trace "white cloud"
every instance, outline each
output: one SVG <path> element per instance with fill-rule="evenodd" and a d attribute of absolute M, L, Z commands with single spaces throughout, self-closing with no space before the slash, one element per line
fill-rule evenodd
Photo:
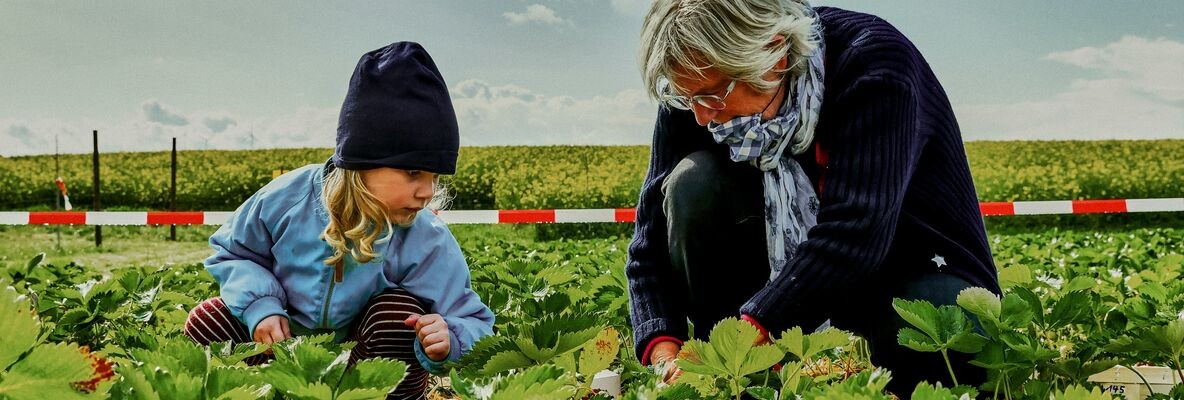
<path fill-rule="evenodd" d="M 1184 43 L 1174 41 L 1163 38 L 1152 40 L 1135 36 L 1127 36 L 1102 48 L 1087 47 L 1069 51 L 1050 54 L 1045 58 L 1087 69 L 1099 70 L 1122 79 L 1132 84 L 1134 88 L 1166 101 L 1184 101 Z"/>
<path fill-rule="evenodd" d="M 171 138 L 176 137 L 181 150 L 220 149 L 246 149 L 312 147 L 328 148 L 334 146 L 339 109 L 303 107 L 285 115 L 262 117 L 236 116 L 224 111 L 183 113 L 172 111 L 162 104 L 161 108 L 177 119 L 203 122 L 184 125 L 169 125 L 147 120 L 140 109 L 109 121 L 84 120 L 74 121 L 0 119 L 0 155 L 9 156 L 53 153 L 55 133 L 60 139 L 62 153 L 86 153 L 91 151 L 91 130 L 98 129 L 100 133 L 100 150 L 105 152 L 128 151 L 164 151 L 170 148 Z M 457 113 L 463 146 L 498 145 L 633 145 L 650 144 L 656 107 L 641 90 L 624 90 L 613 95 L 584 97 L 550 96 L 516 85 L 493 85 L 477 80 L 466 80 L 452 86 L 451 95 Z"/>
<path fill-rule="evenodd" d="M 516 25 L 534 22 L 545 25 L 558 26 L 570 26 L 574 24 L 569 20 L 559 17 L 553 9 L 541 4 L 532 4 L 527 7 L 525 11 L 520 13 L 510 12 L 503 13 L 503 15 L 511 24 Z"/>
<path fill-rule="evenodd" d="M 221 131 L 210 128 L 210 123 L 180 125 L 169 125 L 147 120 L 142 115 L 134 113 L 111 121 L 4 120 L 0 118 L 0 155 L 9 156 L 53 153 L 55 134 L 59 140 L 61 153 L 90 153 L 92 146 L 92 130 L 99 130 L 99 149 L 105 152 L 136 151 L 163 151 L 169 149 L 173 137 L 178 138 L 178 148 L 184 150 L 217 149 L 246 149 L 312 147 L 333 147 L 339 110 L 304 107 L 285 115 L 267 117 L 237 118 L 224 112 L 210 113 L 200 112 L 187 115 L 177 113 L 172 115 L 176 119 L 210 121 Z"/>
<path fill-rule="evenodd" d="M 957 107 L 957 113 L 964 136 L 967 140 L 1060 139 L 1103 139 L 1184 138 L 1184 43 L 1161 38 L 1153 40 L 1134 36 L 1129 36 L 1101 47 L 1088 47 L 1048 54 L 1045 59 L 1093 71 L 1101 77 L 1076 80 L 1064 91 L 1045 99 L 1004 104 L 978 104 Z"/>
<path fill-rule="evenodd" d="M 492 86 L 479 80 L 467 80 L 452 86 L 452 99 L 457 112 L 463 145 L 551 145 L 564 144 L 577 145 L 650 144 L 656 108 L 642 90 L 625 90 L 611 96 L 598 96 L 579 98 L 568 96 L 546 96 L 515 85 Z"/>

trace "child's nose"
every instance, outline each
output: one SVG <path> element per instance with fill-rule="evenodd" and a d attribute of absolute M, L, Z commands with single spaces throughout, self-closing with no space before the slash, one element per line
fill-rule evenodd
<path fill-rule="evenodd" d="M 434 190 L 434 183 L 430 181 L 425 183 L 421 182 L 417 187 L 415 193 L 416 198 L 426 201 L 432 197 Z"/>

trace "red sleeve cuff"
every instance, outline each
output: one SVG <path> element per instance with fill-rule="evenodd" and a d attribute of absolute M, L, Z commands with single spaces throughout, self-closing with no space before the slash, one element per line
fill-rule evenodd
<path fill-rule="evenodd" d="M 757 329 L 762 336 L 766 338 L 772 339 L 768 331 L 758 322 L 751 316 L 747 314 L 742 314 L 741 319 L 750 323 Z"/>
<path fill-rule="evenodd" d="M 685 342 L 675 337 L 671 336 L 658 336 L 650 341 L 646 347 L 642 355 L 641 363 L 644 365 L 648 365 L 650 364 L 649 360 L 650 354 L 654 346 L 659 343 L 667 341 L 671 341 L 674 342 L 680 346 Z"/>

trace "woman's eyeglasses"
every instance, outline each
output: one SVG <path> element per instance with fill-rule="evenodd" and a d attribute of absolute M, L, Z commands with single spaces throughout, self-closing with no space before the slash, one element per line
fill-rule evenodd
<path fill-rule="evenodd" d="M 674 94 L 670 81 L 666 78 L 660 78 L 656 89 L 659 99 L 671 107 L 682 110 L 691 110 L 693 104 L 697 104 L 705 108 L 718 111 L 724 109 L 726 105 L 724 100 L 732 91 L 736 84 L 736 80 L 732 80 L 727 87 L 722 96 L 718 95 L 697 95 L 688 97 Z"/>

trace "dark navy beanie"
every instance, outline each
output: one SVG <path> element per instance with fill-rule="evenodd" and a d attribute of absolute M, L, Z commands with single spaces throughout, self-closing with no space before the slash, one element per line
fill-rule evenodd
<path fill-rule="evenodd" d="M 446 84 L 431 57 L 417 42 L 398 42 L 365 54 L 361 58 L 352 76 L 340 114 L 335 153 L 331 160 L 336 167 L 352 170 L 364 170 L 382 167 L 427 171 L 442 174 L 455 174 L 459 143 L 459 135 L 457 121 Z"/>

